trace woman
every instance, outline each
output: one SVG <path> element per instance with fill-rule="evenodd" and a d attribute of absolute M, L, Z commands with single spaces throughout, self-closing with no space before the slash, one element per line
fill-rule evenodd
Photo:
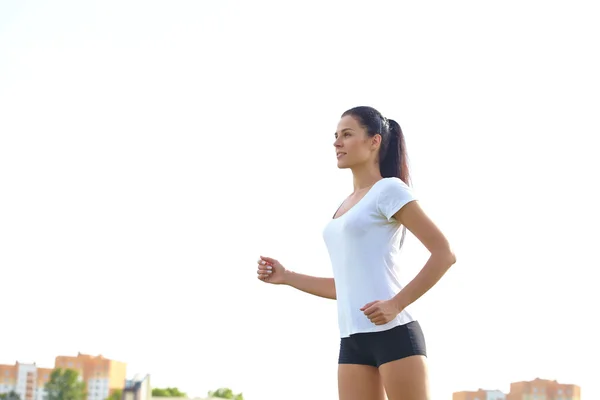
<path fill-rule="evenodd" d="M 276 259 L 261 256 L 258 262 L 258 279 L 273 284 L 285 284 L 314 295 L 337 300 L 338 318 L 341 340 L 338 364 L 338 387 L 340 400 L 383 400 L 386 392 L 389 400 L 429 400 L 429 393 L 426 363 L 426 347 L 424 337 L 417 320 L 407 311 L 407 307 L 429 290 L 455 262 L 455 257 L 445 237 L 423 211 L 409 186 L 409 176 L 404 137 L 400 127 L 395 121 L 386 119 L 376 110 L 370 107 L 356 107 L 345 112 L 338 123 L 334 144 L 339 168 L 350 168 L 353 174 L 354 191 L 341 205 L 324 229 L 324 237 L 332 264 L 334 278 L 313 277 L 289 271 Z M 431 252 L 428 261 L 415 278 L 404 287 L 399 282 L 397 271 L 397 257 L 404 238 L 406 228 Z"/>

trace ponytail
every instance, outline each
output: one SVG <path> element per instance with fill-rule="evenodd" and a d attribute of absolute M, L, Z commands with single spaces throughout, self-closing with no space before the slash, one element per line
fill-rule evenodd
<path fill-rule="evenodd" d="M 400 179 L 409 186 L 410 183 L 404 136 L 400 126 L 396 121 L 383 118 L 383 132 L 387 127 L 388 135 L 387 146 L 383 146 L 379 149 L 385 153 L 381 159 L 380 166 L 380 172 L 383 177 L 396 177 Z M 402 248 L 406 237 L 406 227 L 402 225 L 402 232 L 399 247 Z"/>
<path fill-rule="evenodd" d="M 380 159 L 380 172 L 383 177 L 396 177 L 402 180 L 408 185 L 410 185 L 410 179 L 409 175 L 405 141 L 403 133 L 399 124 L 395 121 L 391 119 L 387 119 L 383 118 L 382 129 L 384 133 L 387 129 L 387 135 L 383 134 L 382 136 L 388 136 L 387 140 L 383 140 L 383 145 L 380 150 L 380 156 L 383 155 Z"/>

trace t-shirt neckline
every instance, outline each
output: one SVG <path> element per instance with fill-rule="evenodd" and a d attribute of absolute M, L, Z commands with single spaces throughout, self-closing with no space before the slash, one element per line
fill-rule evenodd
<path fill-rule="evenodd" d="M 356 202 L 356 203 L 340 216 L 336 217 L 335 216 L 344 203 L 347 199 L 347 198 L 343 201 L 335 212 L 332 218 L 332 221 L 338 220 L 340 219 L 350 212 L 362 202 L 373 190 L 378 183 L 382 181 L 387 178 L 381 178 L 372 185 L 370 189 L 366 192 L 360 200 Z"/>

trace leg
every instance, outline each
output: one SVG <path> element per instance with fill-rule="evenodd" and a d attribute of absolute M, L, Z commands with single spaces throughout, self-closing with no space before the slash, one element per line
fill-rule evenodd
<path fill-rule="evenodd" d="M 379 372 L 376 367 L 368 365 L 350 364 L 339 364 L 338 369 L 338 382 L 339 400 L 385 400 L 385 395 Z"/>
<path fill-rule="evenodd" d="M 426 362 L 426 358 L 421 355 L 415 355 L 382 364 L 379 369 L 387 395 L 389 400 L 430 400 L 428 377 Z"/>
<path fill-rule="evenodd" d="M 389 400 L 430 400 L 426 359 L 427 352 L 425 340 L 422 329 L 417 321 L 408 323 L 377 334 L 377 340 L 372 340 L 371 346 Z"/>
<path fill-rule="evenodd" d="M 379 372 L 376 365 L 376 361 L 367 353 L 361 347 L 361 342 L 355 336 L 341 339 L 338 363 L 338 384 L 339 400 L 385 400 L 385 395 Z"/>

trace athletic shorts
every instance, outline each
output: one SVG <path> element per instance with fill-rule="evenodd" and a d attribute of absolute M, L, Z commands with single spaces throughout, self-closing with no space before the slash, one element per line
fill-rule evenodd
<path fill-rule="evenodd" d="M 423 333 L 419 324 L 416 320 L 406 324 L 397 326 L 385 331 L 353 334 L 348 337 L 342 338 L 340 348 L 338 364 L 356 364 L 373 366 L 378 368 L 382 364 L 411 356 L 418 355 L 427 356 L 426 351 L 426 345 Z"/>

